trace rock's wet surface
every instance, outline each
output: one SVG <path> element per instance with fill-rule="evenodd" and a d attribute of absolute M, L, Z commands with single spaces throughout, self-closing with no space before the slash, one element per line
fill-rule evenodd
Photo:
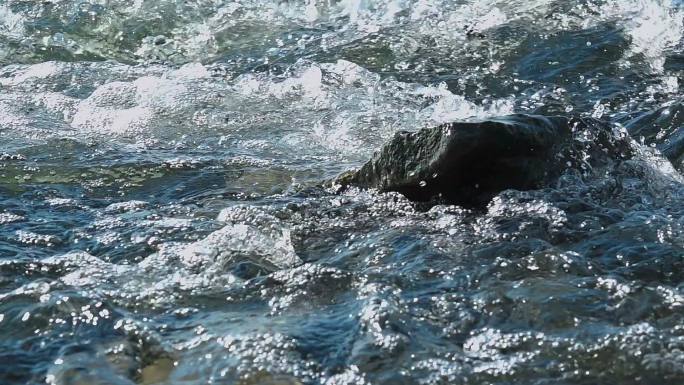
<path fill-rule="evenodd" d="M 519 114 L 473 123 L 451 123 L 414 132 L 399 132 L 370 160 L 358 170 L 342 174 L 335 182 L 344 188 L 351 186 L 398 192 L 413 201 L 470 206 L 485 206 L 496 194 L 509 189 L 526 190 L 539 189 L 555 185 L 561 175 L 575 172 L 586 174 L 603 171 L 606 167 L 615 167 L 622 161 L 631 158 L 634 151 L 627 131 L 594 119 L 572 119 Z M 678 159 L 680 155 L 675 144 L 669 147 L 671 158 Z"/>

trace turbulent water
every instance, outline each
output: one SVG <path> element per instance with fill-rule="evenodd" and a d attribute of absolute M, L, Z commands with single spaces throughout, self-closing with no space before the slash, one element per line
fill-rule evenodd
<path fill-rule="evenodd" d="M 680 89 L 684 68 L 684 3 L 674 0 L 346 0 L 238 1 L 216 0 L 0 0 L 0 384 L 683 384 L 684 375 L 684 177 L 655 148 L 684 135 L 684 98 Z M 356 190 L 340 193 L 320 187 L 322 182 L 359 166 L 396 132 L 519 112 L 550 115 L 594 116 L 629 130 L 638 156 L 607 173 L 567 174 L 552 188 L 530 191 L 503 191 L 482 210 L 453 206 L 417 207 L 398 194 Z"/>

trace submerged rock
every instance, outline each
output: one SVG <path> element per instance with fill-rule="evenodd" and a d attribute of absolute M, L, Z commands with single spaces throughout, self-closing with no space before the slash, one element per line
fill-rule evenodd
<path fill-rule="evenodd" d="M 574 119 L 517 114 L 478 122 L 451 123 L 414 132 L 399 132 L 358 171 L 341 175 L 336 182 L 344 186 L 352 185 L 364 188 L 374 188 L 384 191 L 396 191 L 415 201 L 430 201 L 437 200 L 451 203 L 477 206 L 486 203 L 498 192 L 508 189 L 524 190 L 541 188 L 550 185 L 568 168 L 575 168 L 587 172 L 594 167 L 631 157 L 632 153 L 629 138 L 626 133 L 596 119 Z"/>

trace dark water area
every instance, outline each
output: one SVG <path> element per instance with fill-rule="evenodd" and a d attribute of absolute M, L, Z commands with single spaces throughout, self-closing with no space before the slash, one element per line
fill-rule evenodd
<path fill-rule="evenodd" d="M 150 0 L 0 0 L 0 384 L 684 384 L 684 163 L 675 156 L 684 146 L 684 97 L 681 90 L 684 66 L 684 3 L 670 0 L 468 0 L 302 0 L 298 1 Z M 399 130 L 415 131 L 451 121 L 474 121 L 515 113 L 594 117 L 631 136 L 634 157 L 612 167 L 569 171 L 543 190 L 503 190 L 483 208 L 415 205 L 400 194 L 354 189 L 339 192 L 319 186 L 345 171 L 358 168 Z"/>

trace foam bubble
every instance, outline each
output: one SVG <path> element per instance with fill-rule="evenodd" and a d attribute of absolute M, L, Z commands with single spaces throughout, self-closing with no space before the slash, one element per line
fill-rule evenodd
<path fill-rule="evenodd" d="M 600 6 L 599 11 L 602 19 L 619 19 L 623 25 L 625 32 L 631 41 L 629 56 L 640 54 L 643 55 L 651 69 L 656 72 L 663 72 L 665 60 L 665 52 L 669 49 L 680 43 L 684 32 L 684 10 L 673 6 L 671 0 L 611 0 Z"/>

